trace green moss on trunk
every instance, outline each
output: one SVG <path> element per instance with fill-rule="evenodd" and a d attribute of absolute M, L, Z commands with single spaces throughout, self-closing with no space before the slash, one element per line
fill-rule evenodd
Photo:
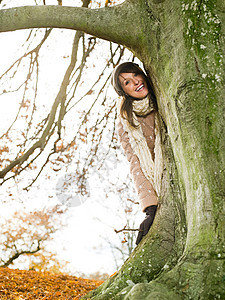
<path fill-rule="evenodd" d="M 225 4 L 223 0 L 127 0 L 120 6 L 98 10 L 73 9 L 62 7 L 36 8 L 28 7 L 24 10 L 28 17 L 24 18 L 22 9 L 0 11 L 0 30 L 14 30 L 31 26 L 68 28 L 79 29 L 102 38 L 123 44 L 142 60 L 148 74 L 151 78 L 156 93 L 161 123 L 163 142 L 164 169 L 160 199 L 160 205 L 153 227 L 115 276 L 83 299 L 193 299 L 223 299 L 225 293 L 224 288 L 225 271 L 224 266 L 225 250 L 224 236 L 225 160 L 225 143 L 224 134 L 225 112 Z M 57 13 L 48 18 L 49 11 Z M 38 18 L 36 12 L 40 12 Z"/>
<path fill-rule="evenodd" d="M 161 210 L 157 217 L 153 228 L 146 239 L 127 261 L 115 278 L 110 280 L 108 288 L 103 287 L 92 294 L 94 299 L 222 299 L 225 293 L 224 288 L 224 259 L 225 255 L 224 246 L 224 209 L 223 204 L 225 192 L 224 169 L 224 157 L 225 153 L 224 138 L 225 111 L 224 74 L 225 70 L 224 57 L 224 38 L 221 22 L 221 15 L 215 11 L 218 7 L 215 1 L 206 0 L 160 1 L 142 1 L 142 9 L 141 22 L 143 32 L 140 37 L 145 48 L 133 47 L 133 52 L 144 62 L 147 72 L 151 76 L 157 95 L 159 110 L 163 120 L 162 127 L 164 134 L 163 146 L 164 150 L 165 168 L 163 187 L 163 192 L 161 196 Z M 171 238 L 167 251 L 162 251 L 163 243 L 173 233 L 173 244 Z M 169 226 L 172 212 L 173 227 Z M 167 227 L 167 235 L 161 236 L 162 232 L 166 232 Z"/>

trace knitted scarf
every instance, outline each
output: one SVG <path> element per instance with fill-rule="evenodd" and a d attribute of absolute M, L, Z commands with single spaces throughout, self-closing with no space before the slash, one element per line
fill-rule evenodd
<path fill-rule="evenodd" d="M 133 114 L 134 122 L 137 127 L 135 128 L 129 124 L 127 120 L 121 117 L 119 117 L 122 123 L 124 130 L 128 133 L 129 141 L 131 145 L 132 149 L 139 159 L 142 170 L 146 178 L 150 181 L 154 188 L 158 196 L 160 192 L 162 169 L 163 165 L 162 161 L 161 142 L 159 128 L 159 123 L 158 114 L 155 115 L 155 146 L 154 150 L 155 154 L 155 161 L 153 161 L 151 153 L 143 133 L 141 125 L 138 120 L 136 116 L 145 116 L 155 109 L 152 102 L 147 96 L 146 98 L 139 100 L 134 100 L 132 104 L 133 106 Z M 120 110 L 121 103 L 119 100 L 118 105 L 118 109 Z"/>

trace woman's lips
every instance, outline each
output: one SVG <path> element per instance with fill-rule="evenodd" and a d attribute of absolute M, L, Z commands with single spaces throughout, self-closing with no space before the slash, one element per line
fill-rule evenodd
<path fill-rule="evenodd" d="M 138 92 L 144 88 L 144 84 L 143 83 L 139 85 L 135 91 Z"/>

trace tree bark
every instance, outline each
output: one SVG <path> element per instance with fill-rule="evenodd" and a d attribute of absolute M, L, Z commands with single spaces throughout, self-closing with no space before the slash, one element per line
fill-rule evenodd
<path fill-rule="evenodd" d="M 147 73 L 151 79 L 156 93 L 161 121 L 162 141 L 164 161 L 164 169 L 160 199 L 160 206 L 154 223 L 149 233 L 138 246 L 116 275 L 86 297 L 94 299 L 224 299 L 225 291 L 224 282 L 225 278 L 224 261 L 224 233 L 225 163 L 225 141 L 224 137 L 225 101 L 224 87 L 225 83 L 225 36 L 225 5 L 223 0 L 144 0 L 135 1 L 127 0 L 122 5 L 97 10 L 52 6 L 15 8 L 0 11 L 0 30 L 5 31 L 37 27 L 52 27 L 76 29 L 126 46 L 143 62 Z"/>
<path fill-rule="evenodd" d="M 0 11 L 0 32 L 14 31 L 19 29 L 36 28 L 40 27 L 45 28 L 62 28 L 79 30 L 103 39 L 112 41 L 119 44 L 126 44 L 126 46 L 136 45 L 142 41 L 138 39 L 137 31 L 134 35 L 130 34 L 134 29 L 130 20 L 135 20 L 135 31 L 141 29 L 140 23 L 141 19 L 137 18 L 137 14 L 140 9 L 139 1 L 128 0 L 124 3 L 113 7 L 108 7 L 97 9 L 90 9 L 82 7 L 50 6 L 27 6 L 10 9 L 4 9 Z M 123 21 L 121 25 L 121 20 Z"/>

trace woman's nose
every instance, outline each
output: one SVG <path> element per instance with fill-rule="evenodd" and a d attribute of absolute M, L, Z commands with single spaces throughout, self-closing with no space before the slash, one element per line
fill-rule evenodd
<path fill-rule="evenodd" d="M 139 79 L 135 77 L 133 79 L 134 84 L 137 85 L 139 83 Z"/>

